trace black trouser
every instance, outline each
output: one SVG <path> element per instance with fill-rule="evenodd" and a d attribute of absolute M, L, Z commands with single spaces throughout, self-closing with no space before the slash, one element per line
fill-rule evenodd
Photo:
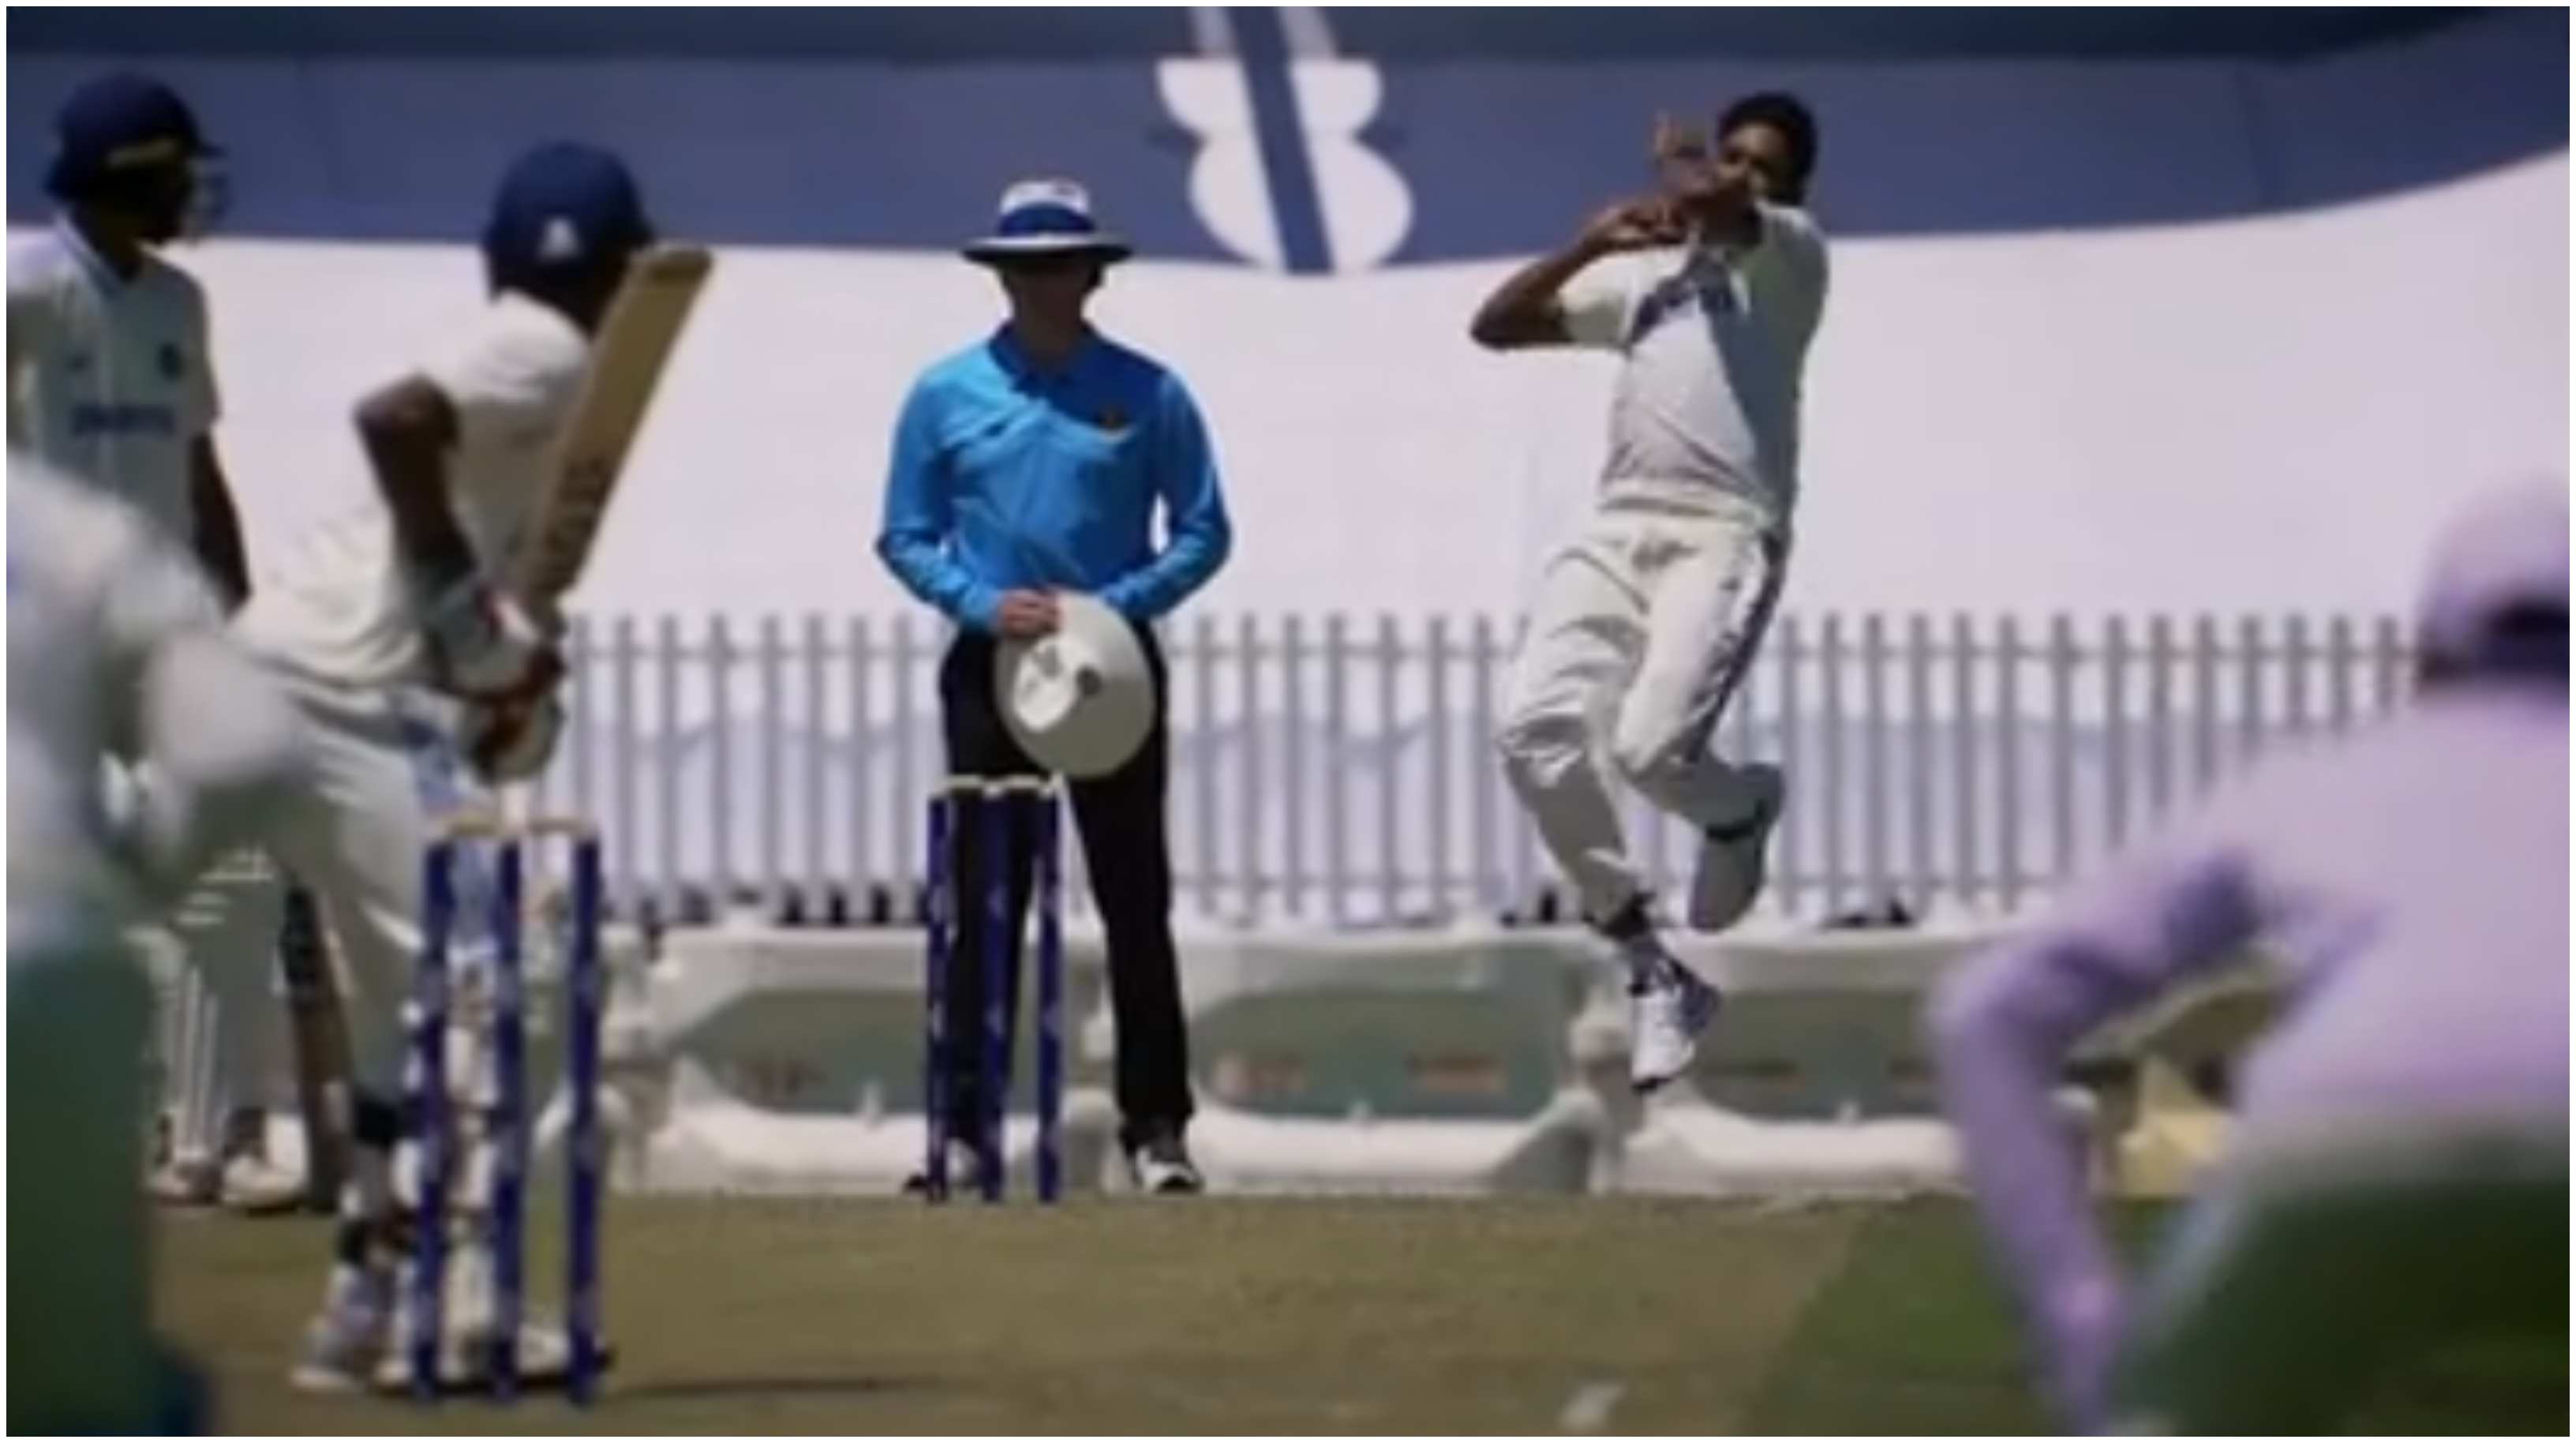
<path fill-rule="evenodd" d="M 1172 885 L 1165 822 L 1168 745 L 1164 702 L 1165 662 L 1149 630 L 1138 629 L 1156 684 L 1157 710 L 1152 730 L 1136 756 L 1109 776 L 1069 782 L 1071 805 L 1104 929 L 1116 1041 L 1115 1082 L 1123 1143 L 1131 1147 L 1160 1131 L 1182 1129 L 1192 1113 L 1185 1024 L 1170 920 Z M 973 807 L 960 810 L 953 889 L 958 920 L 945 989 L 949 1111 L 953 1135 L 967 1135 L 961 1121 L 979 1115 L 985 932 L 986 826 Z M 998 710 L 993 683 L 995 640 L 990 634 L 962 630 L 941 663 L 940 686 L 948 767 L 952 774 L 989 777 L 1045 775 L 1011 736 Z M 1008 824 L 1009 916 L 1006 977 L 1014 1005 L 1020 993 L 1021 943 L 1034 863 L 1033 817 L 1014 808 Z"/>

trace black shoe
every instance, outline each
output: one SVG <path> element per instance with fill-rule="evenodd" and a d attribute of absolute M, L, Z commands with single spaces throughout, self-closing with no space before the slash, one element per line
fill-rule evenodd
<path fill-rule="evenodd" d="M 1131 1177 L 1139 1191 L 1163 1195 L 1196 1195 L 1205 1191 L 1204 1180 L 1177 1132 L 1164 1132 L 1128 1149 L 1127 1156 Z"/>

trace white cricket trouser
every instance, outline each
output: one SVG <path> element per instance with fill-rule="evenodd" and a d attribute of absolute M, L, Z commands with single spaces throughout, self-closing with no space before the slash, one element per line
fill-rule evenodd
<path fill-rule="evenodd" d="M 1785 569 L 1786 541 L 1749 507 L 1725 497 L 1652 496 L 1609 493 L 1576 541 L 1548 561 L 1535 598 L 1497 741 L 1507 775 L 1530 812 L 1544 843 L 1596 922 L 1610 918 L 1646 889 L 1630 860 L 1605 772 L 1612 769 L 1657 806 L 1705 828 L 1741 821 L 1756 802 L 1740 772 L 1711 752 L 1713 730 L 1768 625 Z"/>
<path fill-rule="evenodd" d="M 276 959 L 284 881 L 257 849 L 239 849 L 221 856 L 172 912 L 135 936 L 152 971 L 161 1011 L 162 1107 L 173 1123 L 174 1158 L 214 1158 L 221 1147 L 225 1121 L 234 1109 L 272 1106 L 283 1045 L 282 1008 L 276 989 Z"/>
<path fill-rule="evenodd" d="M 117 937 L 33 947 L 12 936 L 8 980 L 8 1309 L 8 1424 L 13 1433 L 134 1433 L 156 1431 L 156 1371 L 150 1337 L 148 1210 L 137 1180 L 142 1174 L 144 1078 L 138 1066 L 150 1025 L 151 990 L 140 963 Z"/>
<path fill-rule="evenodd" d="M 2144 1291 L 2114 1370 L 2111 1422 L 2120 1431 L 2277 1435 L 2329 1433 L 2385 1368 L 2446 1343 L 2480 1336 L 2564 1337 L 2567 1320 L 2568 1133 L 2564 1110 L 2522 1121 L 2362 1118 L 2340 1127 L 2296 1124 L 2241 1128 L 2220 1171 L 2190 1210 Z"/>
<path fill-rule="evenodd" d="M 436 819 L 482 800 L 483 791 L 455 751 L 442 699 L 397 689 L 340 687 L 283 673 L 278 680 L 304 721 L 312 754 L 306 779 L 290 799 L 265 820 L 259 842 L 314 895 L 334 946 L 330 951 L 349 1029 L 354 1082 L 389 1100 L 400 1092 L 405 1058 L 402 1008 L 410 996 L 422 933 L 422 869 Z M 457 960 L 483 938 L 479 882 L 459 864 Z"/>

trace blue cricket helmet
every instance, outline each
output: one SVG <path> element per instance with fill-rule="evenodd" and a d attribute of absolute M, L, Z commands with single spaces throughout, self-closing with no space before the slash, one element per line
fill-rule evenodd
<path fill-rule="evenodd" d="M 221 153 L 205 141 L 192 110 L 171 88 L 147 76 L 121 71 L 93 79 L 78 88 L 57 114 L 55 126 L 56 148 L 45 179 L 49 193 L 67 202 L 97 198 L 133 185 L 137 177 L 159 167 L 182 165 Z"/>
<path fill-rule="evenodd" d="M 480 244 L 494 285 L 518 287 L 570 280 L 655 240 L 634 178 L 621 159 L 603 149 L 578 142 L 544 143 L 522 154 L 504 175 Z"/>

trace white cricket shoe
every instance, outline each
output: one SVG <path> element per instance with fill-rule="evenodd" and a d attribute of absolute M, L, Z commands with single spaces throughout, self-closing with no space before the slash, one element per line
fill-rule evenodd
<path fill-rule="evenodd" d="M 1131 1180 L 1138 1191 L 1146 1194 L 1171 1196 L 1200 1194 L 1206 1189 L 1204 1179 L 1177 1131 L 1162 1131 L 1142 1141 L 1126 1151 Z"/>
<path fill-rule="evenodd" d="M 367 1388 L 385 1353 L 390 1327 L 389 1312 L 382 1302 L 368 1295 L 370 1288 L 380 1292 L 384 1285 L 380 1280 L 351 1289 L 335 1289 L 336 1295 L 306 1326 L 301 1354 L 289 1373 L 289 1384 L 299 1391 L 321 1393 L 355 1393 Z"/>
<path fill-rule="evenodd" d="M 300 1174 L 279 1167 L 260 1156 L 240 1152 L 226 1160 L 221 1171 L 219 1198 L 224 1208 L 251 1216 L 265 1216 L 299 1210 L 306 1202 L 306 1182 Z"/>
<path fill-rule="evenodd" d="M 1629 990 L 1631 1025 L 1631 1086 L 1639 1094 L 1651 1092 L 1686 1072 L 1696 1055 L 1698 1041 L 1720 1011 L 1721 993 L 1677 960 L 1668 958 L 1652 979 L 1632 983 Z"/>
<path fill-rule="evenodd" d="M 219 1200 L 221 1191 L 221 1170 L 213 1158 L 201 1155 L 171 1157 L 154 1168 L 147 1179 L 147 1193 L 156 1201 L 165 1205 L 189 1207 L 211 1206 Z"/>
<path fill-rule="evenodd" d="M 1747 818 L 1730 826 L 1705 830 L 1694 874 L 1687 918 L 1694 931 L 1714 932 L 1734 925 L 1750 910 L 1766 882 L 1768 841 L 1783 809 L 1786 782 L 1779 768 L 1764 763 L 1744 766 L 1747 783 L 1755 792 L 1754 810 Z"/>
<path fill-rule="evenodd" d="M 532 1389 L 560 1387 L 568 1383 L 570 1371 L 570 1337 L 560 1325 L 527 1318 L 518 1330 L 516 1373 L 519 1386 Z M 448 1329 L 439 1347 L 439 1384 L 443 1392 L 471 1392 L 489 1388 L 492 1374 L 491 1334 L 487 1328 Z M 413 1385 L 412 1361 L 408 1347 L 387 1347 L 378 1361 L 372 1379 L 376 1391 L 392 1394 L 409 1394 Z M 599 1364 L 604 1371 L 613 1360 L 613 1352 L 603 1338 L 599 1346 Z"/>
<path fill-rule="evenodd" d="M 196 1207 L 219 1206 L 247 1215 L 260 1216 L 298 1210 L 306 1200 L 305 1178 L 269 1162 L 264 1141 L 265 1115 L 255 1109 L 243 1109 L 229 1119 L 219 1156 L 191 1153 L 165 1156 L 153 1171 L 147 1185 L 151 1196 L 165 1204 Z"/>

